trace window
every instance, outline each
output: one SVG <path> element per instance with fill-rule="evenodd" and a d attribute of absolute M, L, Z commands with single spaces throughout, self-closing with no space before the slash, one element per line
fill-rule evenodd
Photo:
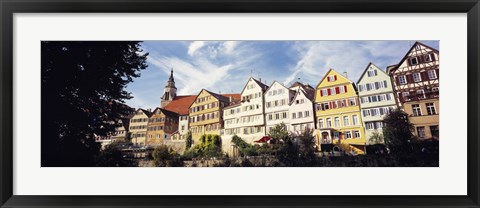
<path fill-rule="evenodd" d="M 429 80 L 430 79 L 437 79 L 436 71 L 434 70 L 430 70 L 428 71 L 427 72 Z"/>
<path fill-rule="evenodd" d="M 363 85 L 359 85 L 359 90 L 361 93 L 364 89 L 364 86 Z"/>
<path fill-rule="evenodd" d="M 370 116 L 370 110 L 367 109 L 362 111 L 363 112 L 363 116 L 365 117 Z"/>
<path fill-rule="evenodd" d="M 426 103 L 427 113 L 429 115 L 435 115 L 436 113 L 436 111 L 434 103 Z"/>
<path fill-rule="evenodd" d="M 322 91 L 322 96 L 328 96 L 328 90 L 326 89 L 322 89 L 321 93 Z"/>
<path fill-rule="evenodd" d="M 418 63 L 418 58 L 416 57 L 410 59 L 410 64 L 413 65 L 417 65 Z"/>
<path fill-rule="evenodd" d="M 298 112 L 298 118 L 302 118 L 303 117 L 303 113 L 302 112 Z"/>
<path fill-rule="evenodd" d="M 352 137 L 351 131 L 346 131 L 344 132 L 345 138 L 346 139 L 351 139 Z"/>
<path fill-rule="evenodd" d="M 296 113 L 292 113 L 292 119 L 296 119 Z"/>
<path fill-rule="evenodd" d="M 425 138 L 425 127 L 417 127 L 417 134 L 419 138 Z"/>
<path fill-rule="evenodd" d="M 406 76 L 404 75 L 399 76 L 397 77 L 398 79 L 399 84 L 406 84 L 407 83 L 406 78 Z"/>
<path fill-rule="evenodd" d="M 330 88 L 331 95 L 335 95 L 336 94 L 336 90 L 333 86 L 333 88 Z"/>
<path fill-rule="evenodd" d="M 356 130 L 354 132 L 353 130 L 354 138 L 360 138 L 360 131 Z"/>
<path fill-rule="evenodd" d="M 327 121 L 327 126 L 325 127 L 330 128 L 332 127 L 332 123 L 331 118 L 327 118 L 326 123 Z"/>
<path fill-rule="evenodd" d="M 420 116 L 422 115 L 420 105 L 418 104 L 413 104 L 412 107 L 413 112 L 413 116 Z"/>
<path fill-rule="evenodd" d="M 432 54 L 428 54 L 424 56 L 425 63 L 426 62 L 430 62 L 434 59 L 432 59 Z"/>
<path fill-rule="evenodd" d="M 430 131 L 432 135 L 432 137 L 434 137 L 438 138 L 439 136 L 439 129 L 438 125 L 433 125 L 435 126 L 430 126 Z"/>
<path fill-rule="evenodd" d="M 377 75 L 377 71 L 375 70 L 371 70 L 367 72 L 368 76 L 368 77 L 375 76 Z"/>
<path fill-rule="evenodd" d="M 343 125 L 345 126 L 349 126 L 350 125 L 349 122 L 349 117 L 348 116 L 344 116 L 343 119 Z"/>
<path fill-rule="evenodd" d="M 356 104 L 355 99 L 354 98 L 350 98 L 349 101 L 349 106 L 355 106 Z"/>
<path fill-rule="evenodd" d="M 309 117 L 309 111 L 305 111 L 305 117 Z"/>
<path fill-rule="evenodd" d="M 335 127 L 340 127 L 340 118 L 339 117 L 335 117 L 334 120 Z"/>
<path fill-rule="evenodd" d="M 413 77 L 414 82 L 420 82 L 421 81 L 421 77 L 420 73 L 415 73 L 414 72 Z"/>
<path fill-rule="evenodd" d="M 358 115 L 352 115 L 352 124 L 355 126 L 359 124 L 358 121 Z"/>
<path fill-rule="evenodd" d="M 323 109 L 326 110 L 330 109 L 330 107 L 329 103 L 324 103 L 323 105 Z"/>
<path fill-rule="evenodd" d="M 374 122 L 366 122 L 366 129 L 371 130 L 369 129 L 374 129 L 375 127 Z"/>
<path fill-rule="evenodd" d="M 333 132 L 333 139 L 337 139 L 338 140 L 340 136 L 340 133 L 338 132 Z"/>
<path fill-rule="evenodd" d="M 268 116 L 268 120 L 272 120 L 273 118 L 272 114 L 269 114 Z"/>
<path fill-rule="evenodd" d="M 409 96 L 409 92 L 402 92 L 402 96 L 405 101 L 409 101 L 410 100 Z"/>
<path fill-rule="evenodd" d="M 324 124 L 323 119 L 319 119 L 318 121 L 319 125 L 319 128 L 323 128 L 324 126 Z"/>
<path fill-rule="evenodd" d="M 329 82 L 332 82 L 336 80 L 336 76 L 334 75 L 329 75 L 331 76 L 327 76 L 329 77 L 327 78 Z"/>
<path fill-rule="evenodd" d="M 425 97 L 424 90 L 417 90 L 416 93 L 419 99 L 424 99 Z"/>

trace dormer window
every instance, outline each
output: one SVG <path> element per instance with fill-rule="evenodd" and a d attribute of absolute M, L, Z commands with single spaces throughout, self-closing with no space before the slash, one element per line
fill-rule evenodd
<path fill-rule="evenodd" d="M 427 62 L 432 62 L 433 60 L 432 56 L 434 55 L 432 54 L 428 54 L 424 56 L 424 61 Z"/>

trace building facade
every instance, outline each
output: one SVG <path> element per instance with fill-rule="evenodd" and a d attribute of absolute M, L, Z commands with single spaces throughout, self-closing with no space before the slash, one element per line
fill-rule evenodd
<path fill-rule="evenodd" d="M 149 117 L 151 116 L 151 112 L 140 108 L 136 110 L 134 114 L 131 118 L 130 121 L 129 130 L 131 139 L 131 143 L 135 146 L 144 147 L 146 142 L 147 129 L 148 125 Z"/>
<path fill-rule="evenodd" d="M 231 103 L 232 105 L 224 108 L 224 114 L 225 131 L 222 137 L 225 141 L 229 140 L 234 134 L 240 137 L 248 143 L 253 143 L 253 141 L 260 139 L 265 135 L 264 106 L 264 99 L 263 95 L 268 86 L 255 79 L 251 76 L 241 92 L 241 100 L 236 103 Z"/>
<path fill-rule="evenodd" d="M 202 135 L 207 134 L 211 134 L 222 135 L 223 124 L 223 108 L 228 106 L 230 102 L 233 98 L 229 98 L 233 96 L 226 95 L 226 96 L 214 93 L 204 89 L 202 89 L 194 101 L 189 108 L 189 119 L 190 129 L 194 143 L 197 143 Z"/>
<path fill-rule="evenodd" d="M 315 117 L 314 104 L 313 100 L 314 100 L 315 89 L 309 85 L 307 85 L 297 82 L 296 82 L 290 86 L 290 90 L 294 90 L 295 92 L 293 98 L 289 104 L 290 126 L 289 128 L 292 133 L 299 134 L 308 129 L 313 131 L 315 128 Z"/>
<path fill-rule="evenodd" d="M 315 100 L 315 107 L 317 123 L 317 138 L 320 144 L 331 144 L 348 153 L 355 154 L 365 154 L 364 150 L 366 143 L 365 132 L 362 123 L 358 98 L 354 84 L 346 77 L 341 75 L 332 69 L 330 69 L 316 87 Z"/>
<path fill-rule="evenodd" d="M 439 51 L 422 43 L 416 42 L 410 49 L 401 61 L 397 65 L 389 67 L 388 73 L 392 80 L 394 88 L 395 96 L 400 107 L 408 114 L 410 122 L 414 125 L 414 135 L 420 139 L 439 139 L 439 112 L 440 108 L 439 103 Z"/>
<path fill-rule="evenodd" d="M 361 115 L 366 136 L 367 144 L 373 144 L 384 143 L 383 136 L 384 118 L 388 113 L 397 108 L 395 97 L 391 80 L 387 73 L 382 70 L 373 63 L 369 63 L 358 80 L 357 85 L 361 111 Z M 377 137 L 373 136 L 377 133 Z"/>
<path fill-rule="evenodd" d="M 290 105 L 289 105 L 295 94 L 295 91 L 290 89 L 286 87 L 282 84 L 278 82 L 274 81 L 270 86 L 264 93 L 265 101 L 265 121 L 266 133 L 268 134 L 275 126 L 283 123 L 285 126 L 287 131 L 290 131 L 290 117 L 289 115 Z"/>
<path fill-rule="evenodd" d="M 169 139 L 173 133 L 177 131 L 178 127 L 178 114 L 161 108 L 156 108 L 152 113 L 149 119 L 147 130 L 146 142 L 146 146 L 157 146 L 164 143 L 164 141 Z"/>
<path fill-rule="evenodd" d="M 118 122 L 119 127 L 116 127 L 115 131 L 112 136 L 112 142 L 126 142 L 130 140 L 129 129 L 129 125 L 130 119 L 126 118 L 127 119 L 120 119 Z"/>

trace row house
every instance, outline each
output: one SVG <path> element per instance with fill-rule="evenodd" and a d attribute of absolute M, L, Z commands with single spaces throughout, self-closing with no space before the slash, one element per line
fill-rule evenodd
<path fill-rule="evenodd" d="M 131 143 L 136 146 L 145 146 L 146 140 L 147 130 L 149 118 L 151 116 L 151 112 L 140 108 L 135 111 L 134 115 L 130 118 L 130 122 L 129 129 Z"/>
<path fill-rule="evenodd" d="M 177 131 L 178 127 L 178 114 L 174 112 L 164 109 L 157 107 L 152 113 L 150 117 L 149 116 L 149 121 L 147 127 L 146 146 L 156 146 L 162 144 L 164 140 L 169 139 L 173 133 Z"/>
<path fill-rule="evenodd" d="M 391 82 L 389 75 L 373 63 L 369 63 L 361 75 L 357 83 L 358 93 L 361 110 L 361 115 L 366 134 L 367 144 L 371 144 L 384 143 L 383 137 L 379 141 L 371 137 L 376 133 L 382 136 L 384 124 L 383 119 L 388 113 L 397 108 L 397 105 Z"/>
<path fill-rule="evenodd" d="M 307 129 L 311 130 L 315 129 L 315 119 L 314 104 L 313 102 L 315 93 L 315 89 L 311 86 L 307 84 L 303 84 L 299 82 L 296 82 L 291 85 L 289 89 L 295 91 L 294 95 L 289 104 L 290 108 L 289 109 L 289 115 L 291 116 L 290 121 L 290 131 L 294 133 L 299 134 Z"/>
<path fill-rule="evenodd" d="M 278 82 L 274 81 L 271 85 L 266 91 L 264 95 L 265 97 L 265 116 L 267 135 L 276 125 L 283 124 L 286 126 L 286 130 L 290 132 L 290 115 L 289 117 L 290 102 L 295 95 L 295 91 L 290 89 L 286 87 L 282 84 Z"/>
<path fill-rule="evenodd" d="M 359 101 L 354 83 L 334 70 L 330 69 L 316 87 L 315 100 L 315 108 L 318 127 L 317 136 L 321 145 L 332 144 L 345 151 L 357 154 L 365 154 L 366 137 L 361 117 Z"/>
<path fill-rule="evenodd" d="M 222 135 L 221 131 L 223 128 L 224 123 L 223 118 L 223 108 L 228 107 L 235 97 L 239 97 L 239 94 L 227 94 L 223 95 L 214 93 L 204 89 L 202 89 L 196 97 L 195 101 L 190 105 L 189 110 L 189 127 L 192 134 L 192 138 L 194 142 L 198 142 L 201 136 L 205 134 L 211 134 Z"/>
<path fill-rule="evenodd" d="M 387 71 L 392 80 L 395 97 L 399 106 L 408 114 L 410 122 L 414 125 L 414 135 L 421 139 L 439 138 L 439 51 L 420 42 L 416 42 L 397 65 L 390 66 Z"/>
<path fill-rule="evenodd" d="M 235 103 L 233 103 L 229 106 L 224 108 L 224 124 L 225 122 L 223 139 L 226 140 L 230 139 L 233 135 L 237 135 L 249 143 L 253 143 L 254 139 L 258 139 L 265 135 L 264 106 L 264 93 L 268 87 L 260 81 L 250 77 L 243 89 L 241 93 L 241 100 Z"/>

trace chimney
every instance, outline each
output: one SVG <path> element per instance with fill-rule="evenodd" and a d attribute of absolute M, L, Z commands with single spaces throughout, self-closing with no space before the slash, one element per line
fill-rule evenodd
<path fill-rule="evenodd" d="M 347 78 L 348 78 L 348 73 L 347 72 L 343 72 L 344 77 Z"/>
<path fill-rule="evenodd" d="M 232 96 L 229 96 L 229 102 L 231 103 L 233 101 Z"/>

